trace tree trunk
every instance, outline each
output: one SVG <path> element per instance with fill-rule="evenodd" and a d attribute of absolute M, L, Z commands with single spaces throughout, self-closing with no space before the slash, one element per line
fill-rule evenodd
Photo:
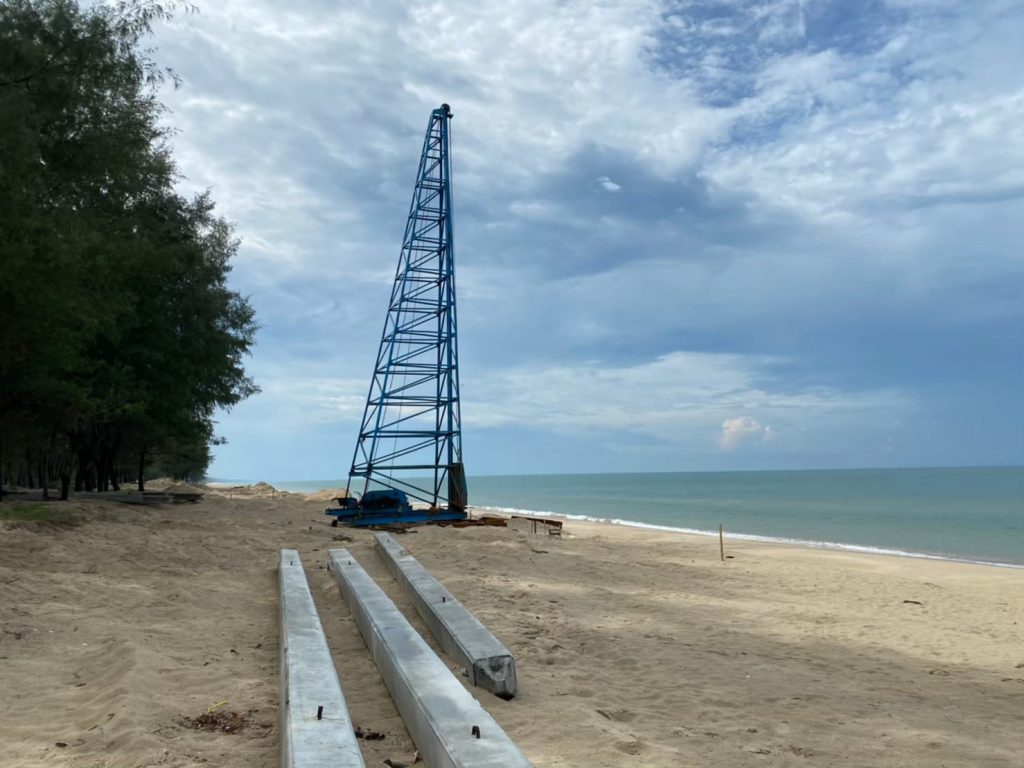
<path fill-rule="evenodd" d="M 42 495 L 44 500 L 50 500 L 49 487 L 48 460 L 48 455 L 45 451 L 40 463 L 39 476 L 40 484 L 42 488 Z"/>
<path fill-rule="evenodd" d="M 63 468 L 60 473 L 61 488 L 60 493 L 60 500 L 68 500 L 70 487 L 70 473 L 67 468 Z"/>
<path fill-rule="evenodd" d="M 32 462 L 29 450 L 26 447 L 25 456 L 25 470 L 27 478 L 27 485 L 29 489 L 34 489 L 35 485 L 32 473 Z"/>
<path fill-rule="evenodd" d="M 96 488 L 94 472 L 95 467 L 91 457 L 84 453 L 79 455 L 78 469 L 78 473 L 82 481 L 83 490 L 86 492 L 92 492 Z"/>
<path fill-rule="evenodd" d="M 117 462 L 117 455 L 121 446 L 122 438 L 120 430 L 116 430 L 105 454 L 104 483 L 104 490 L 111 488 L 115 491 L 119 491 L 116 468 Z"/>
<path fill-rule="evenodd" d="M 104 492 L 108 491 L 109 460 L 105 449 L 101 449 L 96 468 L 97 474 L 97 491 Z"/>
<path fill-rule="evenodd" d="M 144 444 L 140 452 L 137 481 L 138 485 L 138 490 L 140 493 L 144 492 L 144 475 L 146 455 L 146 447 Z"/>

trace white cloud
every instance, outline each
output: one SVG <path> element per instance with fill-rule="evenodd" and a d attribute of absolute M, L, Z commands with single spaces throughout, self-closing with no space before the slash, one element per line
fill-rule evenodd
<path fill-rule="evenodd" d="M 795 391 L 778 391 L 764 383 L 771 368 L 785 362 L 776 358 L 715 353 L 675 352 L 651 361 L 631 365 L 587 364 L 495 370 L 474 377 L 469 386 L 463 385 L 464 418 L 475 427 L 519 426 L 570 432 L 623 432 L 646 436 L 667 444 L 709 446 L 727 433 L 735 435 L 719 445 L 730 448 L 753 434 L 765 443 L 775 441 L 787 451 L 810 432 L 816 440 L 822 433 L 861 419 L 868 428 L 877 421 L 888 429 L 894 414 L 904 413 L 913 407 L 909 398 L 898 390 L 884 389 L 843 392 L 822 386 Z M 756 416 L 734 417 L 736 411 L 745 411 Z"/>
<path fill-rule="evenodd" d="M 597 363 L 481 370 L 474 368 L 471 377 L 462 376 L 463 420 L 472 430 L 511 426 L 576 434 L 621 432 L 655 439 L 661 444 L 731 450 L 753 438 L 765 443 L 777 441 L 783 450 L 792 450 L 798 440 L 815 439 L 842 425 L 861 423 L 866 428 L 876 425 L 888 433 L 893 422 L 914 407 L 907 395 L 895 390 L 839 391 L 819 386 L 798 391 L 776 391 L 762 382 L 770 368 L 785 362 L 772 357 L 696 352 L 676 352 L 632 366 Z M 308 426 L 327 424 L 356 424 L 363 411 L 367 381 L 357 377 L 338 378 L 323 374 L 332 365 L 331 361 L 296 365 L 292 363 L 260 364 L 257 371 L 264 392 L 244 407 L 246 420 L 260 419 L 270 428 L 294 433 Z M 733 416 L 738 410 L 753 415 Z"/>
<path fill-rule="evenodd" d="M 753 6 L 751 10 L 752 14 L 762 25 L 759 35 L 760 40 L 769 42 L 780 41 L 788 42 L 805 37 L 806 29 L 804 10 L 806 0 L 773 0 L 775 1 Z"/>
<path fill-rule="evenodd" d="M 527 185 L 540 174 L 555 172 L 584 145 L 627 153 L 654 173 L 669 174 L 695 163 L 707 142 L 724 137 L 729 118 L 701 104 L 687 81 L 652 72 L 645 60 L 661 20 L 662 4 L 653 0 L 597 3 L 579 0 L 553 5 L 542 0 L 512 3 L 456 2 L 444 4 L 381 2 L 343 9 L 304 1 L 283 13 L 274 2 L 226 0 L 193 17 L 181 17 L 160 35 L 161 48 L 186 79 L 183 91 L 167 94 L 177 124 L 186 129 L 176 144 L 206 144 L 205 160 L 221 166 L 248 149 L 251 171 L 280 158 L 287 145 L 239 146 L 219 139 L 213 152 L 210 139 L 261 123 L 277 134 L 311 138 L 308 148 L 347 167 L 369 168 L 398 159 L 409 132 L 421 132 L 427 110 L 445 99 L 454 106 L 453 140 L 462 189 L 475 189 L 499 176 L 505 184 Z M 195 176 L 196 167 L 184 167 L 187 176 Z"/>
<path fill-rule="evenodd" d="M 517 217 L 539 221 L 562 221 L 567 215 L 564 207 L 554 202 L 542 200 L 515 200 L 508 207 L 509 212 Z"/>
<path fill-rule="evenodd" d="M 880 48 L 849 51 L 799 49 L 769 59 L 755 76 L 755 93 L 735 109 L 737 129 L 772 126 L 774 140 L 755 143 L 734 143 L 710 152 L 702 174 L 715 185 L 752 195 L 765 207 L 787 209 L 820 221 L 876 218 L 878 214 L 936 204 L 981 201 L 1001 196 L 1024 194 L 1024 131 L 1024 87 L 992 66 L 998 61 L 1007 73 L 1024 65 L 1019 49 L 1020 15 L 1014 24 L 998 3 L 978 3 L 976 15 L 959 19 L 928 13 L 930 2 L 912 9 L 906 22 L 889 32 L 889 42 Z"/>
<path fill-rule="evenodd" d="M 962 323 L 1019 322 L 1024 176 L 1024 93 L 1019 82 L 1021 17 L 1010 3 L 891 0 L 864 27 L 816 40 L 815 3 L 785 0 L 698 4 L 627 0 L 330 3 L 300 0 L 285 10 L 268 0 L 225 0 L 158 32 L 159 59 L 184 75 L 183 89 L 165 94 L 175 127 L 174 152 L 190 189 L 211 188 L 220 210 L 236 221 L 243 243 L 232 284 L 253 296 L 264 329 L 254 370 L 266 393 L 251 404 L 268 427 L 357 418 L 379 336 L 427 113 L 442 100 L 451 103 L 461 322 L 467 424 L 531 426 L 554 430 L 620 430 L 670 444 L 692 440 L 714 453 L 728 420 L 751 418 L 766 449 L 777 451 L 910 408 L 914 355 L 948 355 L 912 345 L 862 360 L 870 336 L 889 338 L 906 330 L 885 325 L 912 316 L 917 338 L 964 339 Z M 774 358 L 753 354 L 765 348 L 802 363 L 800 385 L 766 384 Z M 815 359 L 805 339 L 816 332 L 816 350 L 842 348 L 854 385 Z M 750 350 L 748 355 L 664 351 L 689 348 Z M 822 343 L 832 327 L 846 331 L 846 341 Z M 902 375 L 878 364 L 899 359 Z"/>
<path fill-rule="evenodd" d="M 1024 192 L 1024 89 L 1005 73 L 1021 63 L 1011 20 L 999 20 L 999 3 L 980 4 L 977 13 L 952 17 L 933 2 L 907 5 L 907 22 L 877 29 L 889 44 L 850 51 L 802 44 L 812 6 L 798 0 L 738 4 L 736 18 L 701 21 L 656 0 L 549 3 L 375 3 L 343 8 L 303 1 L 283 14 L 274 3 L 228 0 L 160 31 L 162 58 L 185 75 L 185 87 L 166 96 L 181 132 L 174 142 L 181 169 L 194 188 L 212 187 L 224 213 L 237 221 L 259 269 L 276 281 L 281 269 L 315 268 L 344 259 L 347 269 L 365 271 L 380 252 L 396 253 L 415 150 L 427 110 L 444 98 L 454 105 L 453 141 L 459 194 L 494 196 L 498 206 L 483 213 L 489 226 L 518 217 L 594 230 L 565 200 L 539 200 L 531 194 L 585 148 L 616 154 L 649 174 L 673 180 L 698 172 L 711 186 L 713 199 L 752 199 L 750 210 L 767 218 L 784 209 L 815 225 L 845 223 L 856 232 L 885 229 L 890 242 L 912 232 L 898 212 L 944 201 L 972 201 Z M 682 45 L 697 59 L 672 73 L 650 66 L 664 28 L 678 27 Z M 738 84 L 737 57 L 749 70 L 753 91 L 722 107 L 704 102 L 701 84 L 728 91 Z M 393 197 L 388 231 L 359 186 L 369 174 L 375 190 Z M 603 175 L 597 185 L 612 193 L 622 185 Z M 991 33 L 979 44 L 979 28 Z"/>
<path fill-rule="evenodd" d="M 755 419 L 748 416 L 742 416 L 728 419 L 722 422 L 721 434 L 719 438 L 719 447 L 725 451 L 734 451 L 743 443 L 759 440 L 765 443 L 773 440 L 776 434 L 769 425 L 763 425 Z"/>

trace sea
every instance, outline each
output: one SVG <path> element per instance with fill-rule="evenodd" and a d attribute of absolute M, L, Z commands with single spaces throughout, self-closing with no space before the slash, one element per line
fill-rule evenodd
<path fill-rule="evenodd" d="M 717 536 L 719 524 L 731 538 L 790 543 L 822 548 L 985 563 L 1010 567 L 1024 567 L 1024 467 L 829 470 L 481 476 L 468 478 L 470 503 L 477 509 L 533 515 L 558 515 L 570 518 Z M 345 480 L 270 482 L 281 490 L 308 491 L 345 486 Z"/>

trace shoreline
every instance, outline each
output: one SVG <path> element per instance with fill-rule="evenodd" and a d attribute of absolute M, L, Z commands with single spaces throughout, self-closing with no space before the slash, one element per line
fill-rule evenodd
<path fill-rule="evenodd" d="M 1024 570 L 1024 563 L 982 560 L 961 556 L 947 555 L 857 544 L 769 536 L 725 531 L 726 540 L 786 546 L 807 550 L 837 552 L 954 563 L 1019 570 Z M 470 512 L 478 511 L 506 516 L 513 515 L 556 519 L 568 522 L 622 527 L 687 536 L 718 537 L 718 531 L 669 526 L 615 518 L 604 518 L 507 507 L 470 505 Z"/>
<path fill-rule="evenodd" d="M 515 654 L 521 692 L 510 702 L 472 692 L 538 768 L 648 766 L 861 765 L 1017 766 L 1021 743 L 1016 715 L 1024 701 L 1024 571 L 914 558 L 880 557 L 729 537 L 723 563 L 713 536 L 570 519 L 560 538 L 524 525 L 449 528 L 422 525 L 402 537 L 403 545 Z M 179 761 L 241 768 L 276 768 L 279 761 L 279 634 L 277 560 L 281 547 L 299 551 L 354 722 L 384 738 L 359 744 L 367 765 L 411 761 L 415 749 L 326 564 L 329 548 L 344 545 L 429 641 L 412 602 L 376 552 L 372 530 L 329 527 L 322 499 L 260 486 L 206 490 L 197 504 L 138 506 L 107 498 L 72 498 L 75 524 L 0 523 L 0 656 L 0 685 L 9 694 L 0 704 L 0 739 L 9 762 L 82 768 L 104 761 L 127 765 L 158 764 L 172 752 Z M 211 710 L 235 712 L 249 723 L 239 733 L 200 732 L 184 723 Z"/>
<path fill-rule="evenodd" d="M 470 496 L 471 506 L 514 514 L 546 516 L 714 536 L 723 522 L 731 539 L 793 545 L 808 548 L 965 563 L 1015 569 L 1024 568 L 1024 467 L 983 467 L 828 470 L 824 479 L 821 472 L 809 470 L 738 472 L 673 472 L 643 473 L 654 479 L 638 484 L 637 473 L 605 473 L 497 476 L 474 476 L 477 490 Z M 326 488 L 345 488 L 346 479 L 330 480 L 278 480 L 281 491 L 318 494 Z M 723 480 L 722 474 L 743 474 L 747 479 Z M 216 477 L 210 483 L 227 485 L 229 481 Z"/>
<path fill-rule="evenodd" d="M 893 557 L 903 559 L 973 565 L 1012 570 L 1024 570 L 1024 562 L 985 559 L 968 555 L 931 552 L 894 547 L 838 541 L 808 539 L 725 530 L 725 539 L 729 541 L 789 547 L 806 550 Z M 591 524 L 705 538 L 717 538 L 718 530 L 684 527 L 620 518 L 613 518 L 504 506 L 470 504 L 468 508 L 469 513 L 497 514 L 506 517 L 514 515 L 562 520 L 566 522 Z M 327 502 L 344 488 L 322 488 L 311 490 L 295 490 L 278 487 L 264 481 L 253 483 L 230 483 L 223 481 L 204 481 L 191 486 L 216 495 L 248 495 L 269 493 L 273 497 L 287 495 L 315 502 Z M 174 483 L 167 477 L 147 482 L 147 489 L 161 489 Z M 27 492 L 34 495 L 24 501 L 36 501 L 33 490 Z M 86 494 L 79 497 L 86 499 L 91 496 Z"/>

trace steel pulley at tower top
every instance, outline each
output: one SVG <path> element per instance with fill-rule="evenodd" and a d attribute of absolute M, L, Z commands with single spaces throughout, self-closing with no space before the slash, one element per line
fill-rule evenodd
<path fill-rule="evenodd" d="M 419 164 L 412 201 L 381 340 L 349 476 L 349 488 L 362 477 L 362 493 L 375 486 L 403 491 L 411 498 L 453 512 L 465 512 L 467 493 L 462 457 L 460 408 L 449 129 L 452 113 L 447 103 L 431 112 Z"/>

